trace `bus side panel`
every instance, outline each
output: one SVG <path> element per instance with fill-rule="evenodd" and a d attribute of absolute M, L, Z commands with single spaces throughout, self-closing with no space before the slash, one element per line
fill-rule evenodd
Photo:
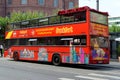
<path fill-rule="evenodd" d="M 7 57 L 9 57 L 8 54 L 8 50 L 4 50 L 4 55 L 5 59 Z"/>
<path fill-rule="evenodd" d="M 89 52 L 87 51 L 89 51 L 88 47 L 81 47 L 79 46 L 75 47 L 73 46 L 69 48 L 70 53 L 66 54 L 67 53 L 63 53 L 62 60 L 63 63 L 67 63 L 78 64 L 89 64 Z"/>
<path fill-rule="evenodd" d="M 12 57 L 11 58 L 13 57 L 13 53 L 16 52 L 18 52 L 19 56 L 20 54 L 19 59 L 22 60 L 30 60 L 43 61 L 47 61 L 51 62 L 52 60 L 52 58 L 53 54 L 57 53 L 60 54 L 61 57 L 63 55 L 60 53 L 69 53 L 69 48 L 68 47 L 58 46 L 14 46 L 12 47 L 8 50 L 8 54 Z"/>
<path fill-rule="evenodd" d="M 16 52 L 18 52 L 19 56 L 19 59 L 22 60 L 27 60 L 42 61 L 46 61 L 51 62 L 52 60 L 52 58 L 53 54 L 58 53 L 56 54 L 60 54 L 61 59 L 62 63 L 66 63 L 79 64 L 89 64 L 89 56 L 88 47 L 72 46 L 63 46 L 65 47 L 61 46 L 25 46 L 27 47 L 23 46 L 14 46 L 10 48 L 8 52 L 11 56 L 12 57 L 13 57 L 13 53 Z"/>

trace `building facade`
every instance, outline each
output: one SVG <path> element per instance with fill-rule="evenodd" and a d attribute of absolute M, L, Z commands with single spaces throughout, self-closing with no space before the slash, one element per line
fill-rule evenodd
<path fill-rule="evenodd" d="M 118 46 L 120 45 L 120 41 L 116 41 L 115 39 L 120 37 L 120 32 L 111 32 L 109 33 L 110 37 L 110 57 L 113 59 L 117 59 L 118 57 L 119 52 L 118 51 Z M 109 20 L 109 27 L 114 26 L 112 25 L 119 26 L 120 26 L 120 17 L 109 17 L 108 22 Z"/>
<path fill-rule="evenodd" d="M 120 32 L 111 32 L 110 34 L 109 32 L 110 38 L 110 58 L 115 59 L 119 58 L 118 57 L 118 53 L 119 55 L 118 50 L 118 46 L 120 45 L 120 41 L 116 41 L 115 39 L 120 37 Z"/>
<path fill-rule="evenodd" d="M 53 13 L 57 10 L 68 9 L 76 7 L 78 7 L 78 0 L 0 0 L 0 16 L 4 16 L 2 17 L 6 16 L 10 16 L 10 15 L 13 11 L 17 11 L 15 12 L 19 11 L 23 12 L 30 11 L 35 11 L 42 12 L 48 15 L 50 15 L 55 14 Z"/>
<path fill-rule="evenodd" d="M 110 17 L 109 20 L 109 26 L 115 25 L 120 26 L 120 17 Z"/>

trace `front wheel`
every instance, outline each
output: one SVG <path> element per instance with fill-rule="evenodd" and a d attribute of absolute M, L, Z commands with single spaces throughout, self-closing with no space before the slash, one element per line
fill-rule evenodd
<path fill-rule="evenodd" d="M 57 66 L 61 64 L 61 59 L 59 54 L 54 54 L 52 59 L 52 63 Z"/>
<path fill-rule="evenodd" d="M 16 61 L 18 61 L 19 60 L 19 56 L 17 52 L 16 51 L 13 55 L 13 59 Z"/>

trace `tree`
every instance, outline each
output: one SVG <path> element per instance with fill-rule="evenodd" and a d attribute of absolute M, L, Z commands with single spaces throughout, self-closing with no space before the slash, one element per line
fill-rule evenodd
<path fill-rule="evenodd" d="M 42 12 L 40 12 L 40 13 L 36 11 L 33 11 L 35 12 L 29 11 L 24 13 L 19 11 L 17 12 L 14 11 L 11 15 L 10 18 L 10 22 L 16 22 L 26 20 L 37 18 L 41 18 L 45 16 L 47 16 Z"/>
<path fill-rule="evenodd" d="M 4 17 L 0 17 L 0 34 L 4 34 L 5 32 L 5 26 L 6 28 L 8 21 L 9 23 L 9 18 L 8 17 L 2 18 Z"/>
<path fill-rule="evenodd" d="M 5 32 L 5 28 L 7 27 L 8 23 L 16 22 L 26 20 L 37 18 L 41 18 L 45 16 L 47 16 L 42 12 L 40 12 L 40 13 L 36 11 L 32 12 L 33 11 L 29 11 L 24 13 L 19 11 L 17 12 L 14 11 L 13 14 L 12 12 L 10 18 L 6 17 L 0 17 L 0 38 L 1 40 L 1 35 L 4 36 Z M 4 39 L 3 37 L 2 40 Z"/>
<path fill-rule="evenodd" d="M 114 25 L 113 25 L 109 27 L 109 32 L 120 32 L 120 26 Z"/>

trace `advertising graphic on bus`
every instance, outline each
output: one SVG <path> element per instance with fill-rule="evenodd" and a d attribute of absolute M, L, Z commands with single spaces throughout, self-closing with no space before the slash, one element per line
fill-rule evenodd
<path fill-rule="evenodd" d="M 5 57 L 9 57 L 14 59 L 15 60 L 23 60 L 44 61 L 51 62 L 55 65 L 60 65 L 60 63 L 80 64 L 108 64 L 109 62 L 109 55 L 110 57 L 109 48 L 109 40 L 108 35 L 109 37 L 108 28 L 108 13 L 104 12 L 97 11 L 88 7 L 80 7 L 82 8 L 78 8 L 72 9 L 59 11 L 57 15 L 38 19 L 34 19 L 18 22 L 8 24 L 7 28 L 6 29 L 5 37 L 7 49 L 4 54 L 5 54 Z"/>

